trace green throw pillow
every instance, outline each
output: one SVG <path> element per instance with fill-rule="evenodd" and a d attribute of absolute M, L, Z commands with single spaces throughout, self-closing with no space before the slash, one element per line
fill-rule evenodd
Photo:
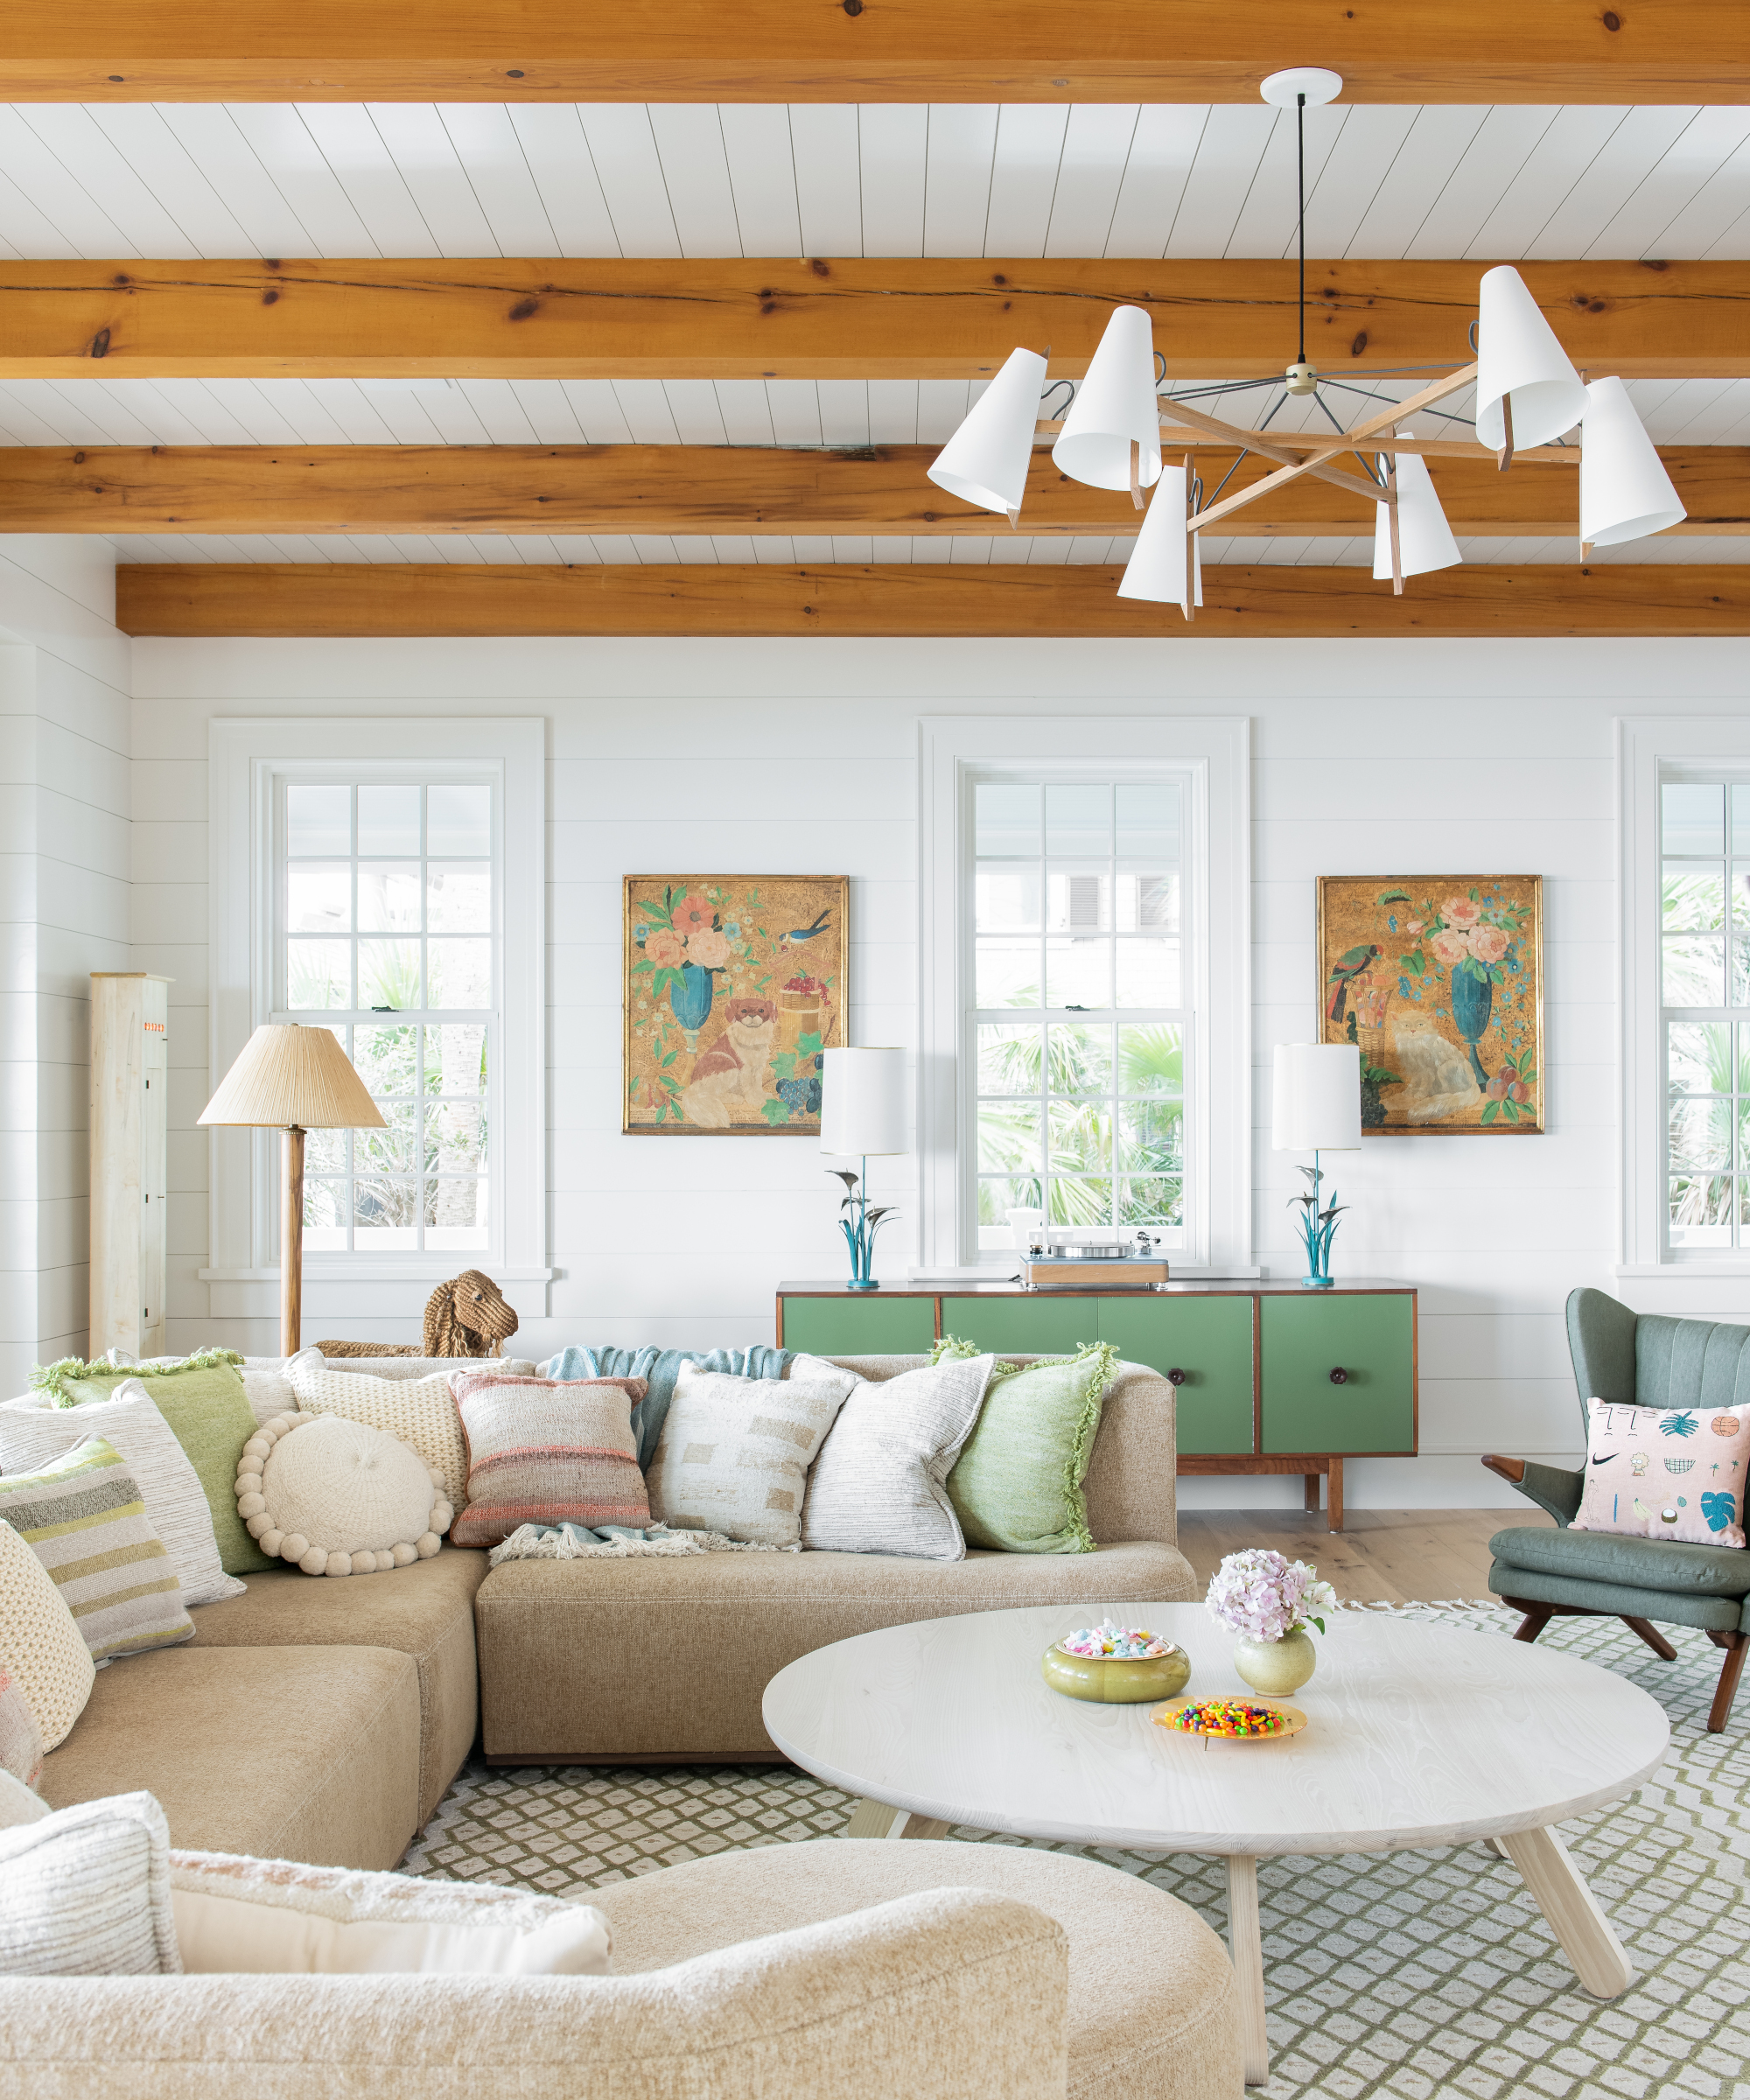
<path fill-rule="evenodd" d="M 138 1367 L 66 1360 L 32 1373 L 32 1385 L 49 1392 L 60 1407 L 108 1399 L 124 1379 L 139 1376 L 192 1464 L 206 1498 L 222 1568 L 229 1575 L 247 1575 L 273 1569 L 280 1564 L 262 1552 L 237 1513 L 234 1486 L 238 1457 L 257 1426 L 233 1355 L 230 1352 L 207 1351 L 176 1365 Z"/>
<path fill-rule="evenodd" d="M 947 1490 L 970 1545 L 1012 1552 L 1050 1554 L 1090 1552 L 1096 1549 L 1088 1522 L 1082 1489 L 1108 1386 L 1118 1359 L 1114 1346 L 1093 1344 L 1069 1359 L 1042 1360 L 1028 1366 L 1006 1365 L 998 1360 L 977 1422 L 948 1480 Z M 972 1347 L 947 1338 L 935 1352 L 938 1356 L 976 1354 Z"/>

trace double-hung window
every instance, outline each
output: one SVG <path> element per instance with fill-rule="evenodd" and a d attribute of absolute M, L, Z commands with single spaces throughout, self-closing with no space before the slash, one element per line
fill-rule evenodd
<path fill-rule="evenodd" d="M 1698 778 L 1685 770 L 1660 782 L 1660 1030 L 1664 1060 L 1667 1244 L 1673 1252 L 1740 1252 L 1750 1248 L 1750 773 Z"/>
<path fill-rule="evenodd" d="M 1172 778 L 1130 780 L 974 779 L 970 877 L 973 981 L 962 1056 L 976 1078 L 976 1209 L 980 1249 L 1013 1247 L 1013 1232 L 1040 1215 L 1046 1227 L 1133 1237 L 1140 1229 L 1167 1248 L 1184 1245 L 1186 1047 L 1183 808 L 1186 782 Z"/>
<path fill-rule="evenodd" d="M 1250 1182 L 1250 736 L 1243 717 L 1082 713 L 925 718 L 920 725 L 920 1254 L 931 1270 L 999 1264 L 1040 1227 L 1060 1244 L 1083 1236 L 1131 1244 L 1144 1232 L 1181 1273 L 1252 1274 Z"/>
<path fill-rule="evenodd" d="M 412 767 L 401 779 L 301 780 L 290 773 L 277 780 L 276 1018 L 331 1027 L 385 1117 L 382 1129 L 312 1130 L 306 1144 L 304 1203 L 305 1247 L 312 1251 L 490 1250 L 497 1169 L 495 1094 L 500 1032 L 494 794 L 490 780 L 429 779 Z"/>
<path fill-rule="evenodd" d="M 374 1317 L 404 1319 L 432 1282 L 473 1266 L 518 1287 L 524 1318 L 544 1313 L 546 1268 L 545 724 L 537 718 L 216 718 L 209 729 L 212 1074 L 228 1071 L 256 1025 L 272 1020 L 332 1029 L 384 1117 L 381 1129 L 311 1130 L 306 1140 L 304 1245 L 307 1317 L 324 1320 L 360 1316 L 351 1285 L 402 1280 L 409 1291 Z M 210 1132 L 209 1259 L 201 1281 L 250 1288 L 221 1302 L 227 1314 L 266 1316 L 277 1270 L 278 1150 L 270 1133 L 226 1128 Z"/>

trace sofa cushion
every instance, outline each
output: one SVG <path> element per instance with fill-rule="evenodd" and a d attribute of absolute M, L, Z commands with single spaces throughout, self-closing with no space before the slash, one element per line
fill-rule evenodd
<path fill-rule="evenodd" d="M 1102 1410 L 1103 1395 L 1116 1368 L 1116 1349 L 1096 1342 L 1068 1362 L 1043 1361 L 1016 1368 L 998 1362 L 976 1425 L 946 1484 L 969 1544 L 996 1550 L 1032 1553 L 1087 1552 L 1096 1545 L 1088 1526 L 1082 1488 Z"/>
<path fill-rule="evenodd" d="M 1750 1551 L 1596 1532 L 1524 1527 L 1507 1529 L 1491 1538 L 1490 1550 L 1499 1563 L 1578 1581 L 1608 1582 L 1644 1591 L 1740 1598 L 1750 1595 Z"/>
<path fill-rule="evenodd" d="M 1149 1540 L 1106 1546 L 1084 1556 L 1025 1556 L 976 1551 L 954 1563 L 880 1554 L 801 1553 L 505 1563 L 489 1574 L 475 1598 L 486 1755 L 532 1761 L 635 1761 L 641 1758 L 774 1758 L 760 1713 L 764 1689 L 777 1671 L 805 1654 L 843 1638 L 895 1624 L 983 1610 L 1059 1604 L 1098 1607 L 1192 1600 L 1199 1591 L 1190 1566 L 1174 1547 Z M 661 1629 L 662 1668 L 650 1667 L 652 1628 Z"/>
<path fill-rule="evenodd" d="M 452 1508 L 459 1509 L 466 1498 L 467 1454 L 455 1398 L 446 1372 L 410 1381 L 344 1371 L 312 1353 L 292 1359 L 289 1377 L 303 1412 L 336 1415 L 381 1430 L 406 1444 L 442 1476 Z"/>
<path fill-rule="evenodd" d="M 1620 1584 L 1588 1580 L 1519 1567 L 1497 1560 L 1491 1566 L 1488 1582 L 1491 1592 L 1515 1606 L 1544 1604 L 1604 1616 L 1639 1617 L 1721 1632 L 1736 1631 L 1750 1614 L 1744 1609 L 1743 1600 L 1698 1592 L 1648 1591 Z"/>
<path fill-rule="evenodd" d="M 417 1673 L 410 1657 L 383 1648 L 345 1647 L 235 1650 L 183 1647 L 119 1662 L 99 1673 L 91 1698 L 70 1738 L 45 1760 L 39 1791 L 52 1808 L 136 1790 L 150 1792 L 164 1807 L 173 1845 L 379 1870 L 395 1866 L 418 1827 L 419 1698 Z"/>
<path fill-rule="evenodd" d="M 466 1501 L 451 1530 L 455 1544 L 474 1547 L 497 1545 L 524 1524 L 646 1527 L 651 1517 L 631 1414 L 648 1390 L 640 1378 L 610 1378 L 570 1381 L 507 1378 L 488 1368 L 457 1373 L 452 1382 L 468 1452 Z"/>
<path fill-rule="evenodd" d="M 729 1539 L 784 1547 L 797 1544 L 808 1470 L 846 1397 L 858 1382 L 852 1375 L 822 1362 L 817 1378 L 752 1379 L 701 1370 L 690 1362 L 681 1365 L 648 1478 L 652 1517 L 674 1528 L 711 1530 Z"/>
<path fill-rule="evenodd" d="M 965 1539 L 944 1484 L 978 1417 L 995 1360 L 989 1354 L 950 1360 L 901 1374 L 878 1387 L 861 1381 L 844 1402 L 809 1474 L 802 1526 L 802 1543 L 808 1549 L 864 1554 L 879 1553 L 956 1561 L 965 1555 Z"/>
<path fill-rule="evenodd" d="M 819 1839 L 717 1855 L 637 1877 L 594 1892 L 614 1934 L 614 1972 L 620 1978 L 664 1967 L 760 1936 L 788 1931 L 935 1887 L 975 1888 L 1030 1904 L 1062 1925 L 1069 1940 L 1068 2077 L 1070 2100 L 1146 2094 L 1152 2100 L 1203 2100 L 1242 2093 L 1238 1998 L 1233 1968 L 1222 1941 L 1186 1904 L 1131 1875 L 1102 1864 L 1030 1848 L 923 1841 L 894 1844 Z"/>
<path fill-rule="evenodd" d="M 419 1816 L 422 1823 L 434 1810 L 472 1746 L 477 1727 L 478 1694 L 473 1607 L 474 1594 L 488 1571 L 486 1553 L 446 1548 L 441 1554 L 382 1579 L 313 1582 L 290 1569 L 250 1577 L 243 1597 L 196 1610 L 194 1648 L 368 1648 L 394 1650 L 410 1657 L 417 1669 L 420 1702 Z"/>

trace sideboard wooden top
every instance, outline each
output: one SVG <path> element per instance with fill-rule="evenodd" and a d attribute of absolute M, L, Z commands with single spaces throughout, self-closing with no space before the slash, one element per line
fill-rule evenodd
<path fill-rule="evenodd" d="M 1297 1280 L 1211 1279 L 1172 1280 L 1159 1288 L 1043 1287 L 1031 1290 L 1010 1280 L 971 1280 L 883 1284 L 878 1292 L 851 1292 L 845 1284 L 829 1280 L 782 1281 L 776 1285 L 779 1295 L 870 1298 L 1018 1297 L 1029 1298 L 1111 1295 L 1161 1298 L 1175 1295 L 1287 1296 L 1320 1298 L 1390 1292 L 1414 1295 L 1417 1286 L 1390 1278 L 1341 1278 L 1327 1292 L 1310 1292 Z"/>

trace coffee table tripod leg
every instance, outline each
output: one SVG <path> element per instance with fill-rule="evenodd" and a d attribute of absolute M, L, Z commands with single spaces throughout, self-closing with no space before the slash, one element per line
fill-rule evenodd
<path fill-rule="evenodd" d="M 1516 1866 L 1570 1961 L 1582 1986 L 1593 1996 L 1608 2000 L 1620 1995 L 1634 1979 L 1634 1970 L 1607 1919 L 1554 1829 L 1546 1827 L 1507 1835 L 1498 1842 Z"/>
<path fill-rule="evenodd" d="M 938 1839 L 946 1836 L 949 1825 L 945 1822 L 926 1817 L 865 1797 L 857 1802 L 842 1834 L 844 1838 L 875 1839 Z"/>
<path fill-rule="evenodd" d="M 1256 1858 L 1248 1855 L 1230 1855 L 1227 1858 L 1230 1951 L 1239 1992 L 1241 2031 L 1244 2081 L 1249 2085 L 1264 2084 L 1270 2077 L 1265 2011 L 1261 1933 L 1258 1911 Z"/>

